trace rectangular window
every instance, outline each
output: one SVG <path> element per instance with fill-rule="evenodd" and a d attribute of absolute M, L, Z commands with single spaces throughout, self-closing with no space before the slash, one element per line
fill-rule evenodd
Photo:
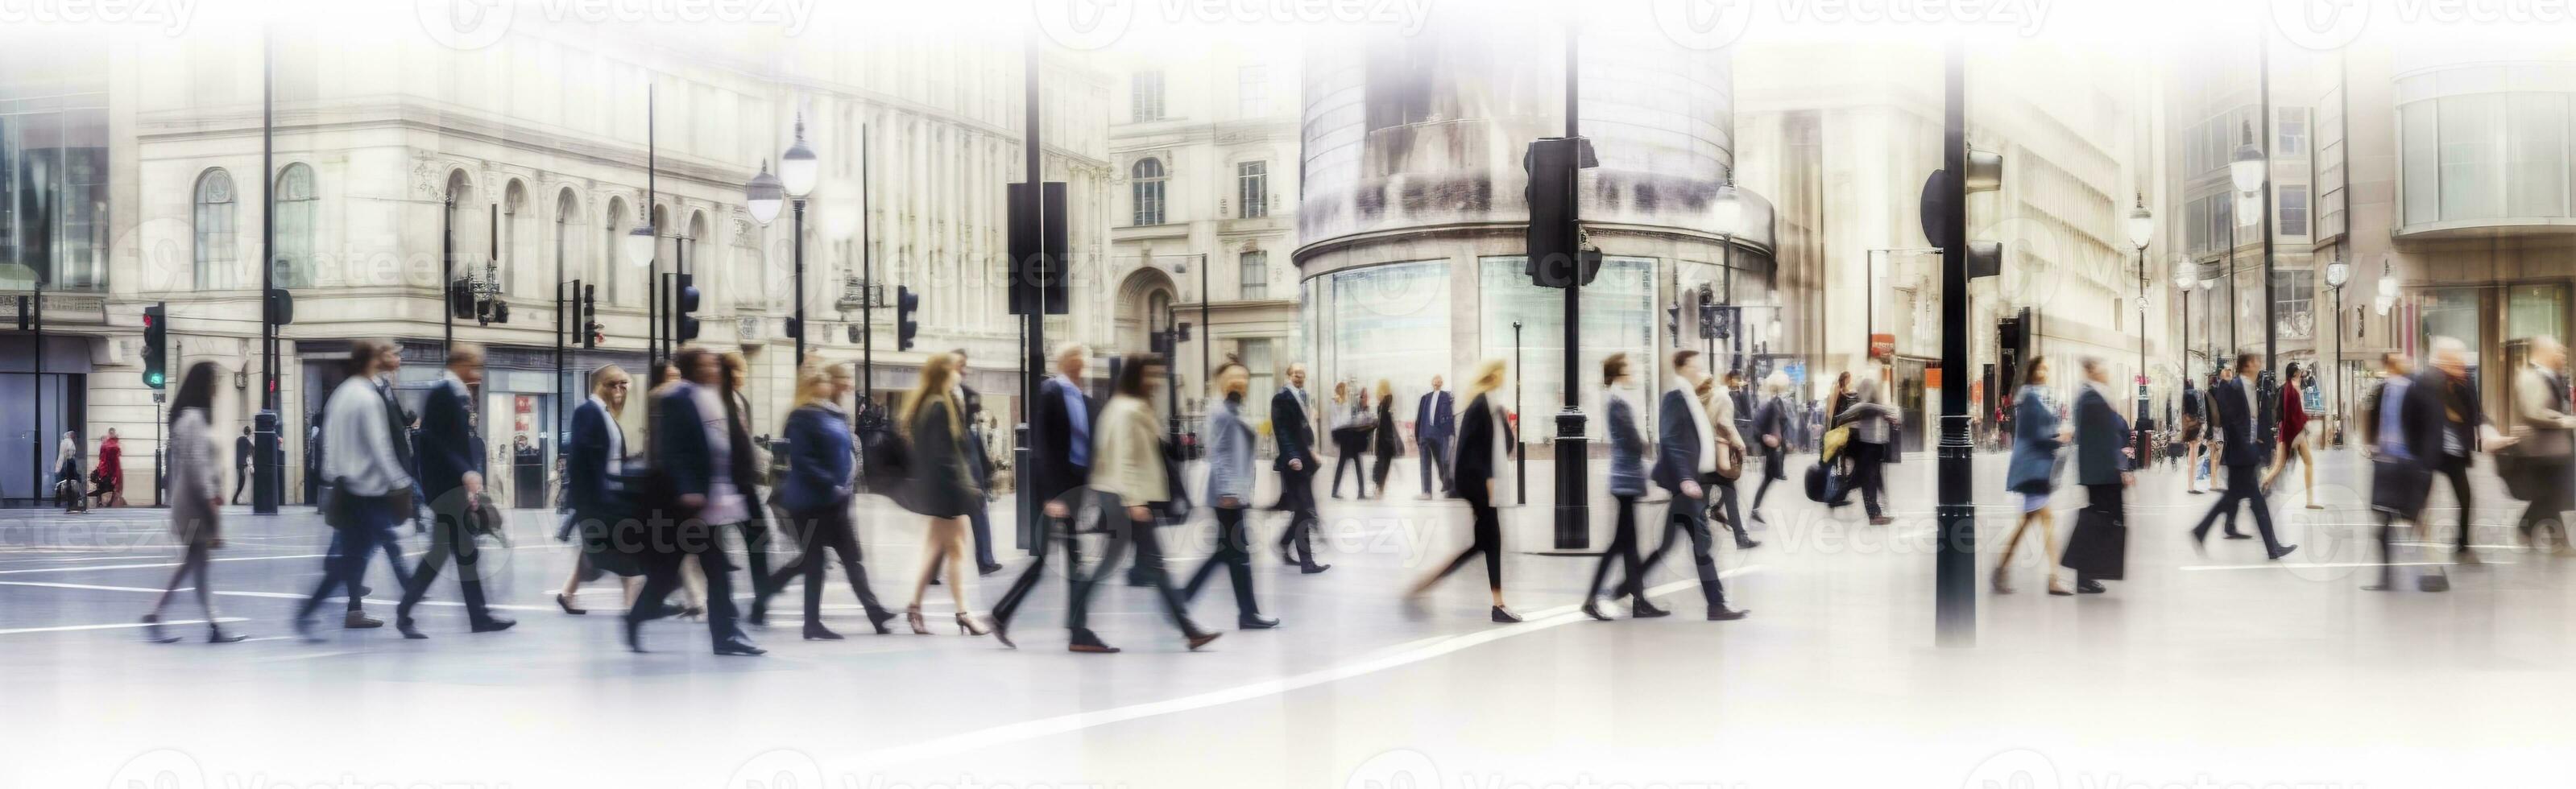
<path fill-rule="evenodd" d="M 1239 298 L 1246 300 L 1267 298 L 1267 293 L 1270 277 L 1266 250 L 1241 253 L 1239 260 Z"/>
<path fill-rule="evenodd" d="M 1260 218 L 1266 216 L 1268 203 L 1266 161 L 1238 163 L 1238 200 L 1241 207 L 1239 216 L 1243 218 Z"/>
<path fill-rule="evenodd" d="M 1161 71 L 1140 71 L 1131 76 L 1131 122 L 1143 122 L 1163 119 L 1164 115 L 1164 81 Z"/>
<path fill-rule="evenodd" d="M 1238 68 L 1238 89 L 1239 115 L 1247 118 L 1263 116 L 1269 113 L 1269 80 L 1266 67 L 1259 65 L 1247 65 Z"/>
<path fill-rule="evenodd" d="M 2307 339 L 2314 336 L 2316 317 L 2313 311 L 2313 301 L 2315 286 L 2315 273 L 2309 270 L 2280 270 L 2274 272 L 2274 303 L 2272 313 L 2278 324 L 2278 335 L 2285 339 Z"/>
<path fill-rule="evenodd" d="M 2277 142 L 2274 157 L 2303 156 L 2308 153 L 2309 131 L 2308 124 L 2309 114 L 2306 108 L 2285 107 L 2275 109 Z"/>
<path fill-rule="evenodd" d="M 2501 94 L 2452 96 L 2438 100 L 2438 118 L 2441 216 L 2444 220 L 2496 218 L 2502 215 L 2505 133 L 2505 97 Z"/>
<path fill-rule="evenodd" d="M 2516 93 L 2511 96 L 2508 158 L 2503 176 L 2507 186 L 2506 217 L 2568 217 L 2565 172 L 2567 156 L 2568 105 L 2565 95 L 2553 93 Z"/>
<path fill-rule="evenodd" d="M 2284 185 L 2277 189 L 2279 219 L 2277 229 L 2279 235 L 2296 236 L 2309 235 L 2310 206 L 2309 201 L 2309 187 Z"/>
<path fill-rule="evenodd" d="M 1518 423 L 1523 441 L 1553 441 L 1554 421 L 1545 417 L 1563 402 L 1563 291 L 1532 285 L 1523 256 L 1492 256 L 1479 258 L 1480 357 L 1512 360 L 1511 372 L 1520 379 L 1511 406 L 1526 416 Z M 1656 359 L 1655 335 L 1663 310 L 1653 303 L 1655 258 L 1606 257 L 1595 282 L 1582 288 L 1582 339 L 1578 363 L 1584 384 L 1578 392 L 1582 409 L 1591 414 L 1604 413 L 1597 375 L 1602 360 L 1612 353 L 1624 353 L 1635 363 L 1640 392 L 1659 392 L 1667 380 L 1662 364 L 1638 361 Z M 1407 377 L 1425 378 L 1438 367 L 1405 371 Z M 1641 424 L 1651 424 L 1652 412 L 1639 414 Z M 1589 432 L 1597 442 L 1606 432 Z"/>
<path fill-rule="evenodd" d="M 1244 339 L 1239 342 L 1239 360 L 1247 369 L 1248 379 L 1247 394 L 1244 405 L 1247 418 L 1266 418 L 1269 397 L 1278 387 L 1273 341 L 1269 339 Z"/>
<path fill-rule="evenodd" d="M 2427 100 L 2400 108 L 2401 174 L 2403 195 L 2400 224 L 2419 224 L 2439 221 L 2441 175 L 2436 104 Z"/>

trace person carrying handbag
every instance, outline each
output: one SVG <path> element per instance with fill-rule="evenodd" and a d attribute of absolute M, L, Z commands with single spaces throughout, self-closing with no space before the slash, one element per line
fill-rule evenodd
<path fill-rule="evenodd" d="M 404 434 L 394 428 L 401 416 L 389 391 L 380 387 L 402 366 L 398 348 L 388 341 L 368 339 L 352 342 L 346 377 L 327 400 L 324 409 L 324 442 L 332 448 L 321 468 L 326 480 L 322 509 L 326 523 L 336 530 L 324 576 L 293 616 L 294 627 L 306 640 L 314 640 L 312 613 L 334 589 L 345 589 L 348 607 L 343 626 L 352 629 L 381 627 L 382 622 L 365 616 L 359 607 L 365 592 L 365 567 L 373 552 L 384 551 L 399 588 L 408 589 L 412 581 L 393 529 L 413 511 L 409 494 L 414 486 Z"/>
<path fill-rule="evenodd" d="M 2056 571 L 2053 514 L 2048 507 L 2062 465 L 2059 449 L 2072 438 L 2071 428 L 2063 424 L 2059 413 L 2047 392 L 2052 367 L 2045 357 L 2032 358 L 2013 405 L 2014 438 L 2007 480 L 2008 489 L 2021 496 L 2021 514 L 2012 532 L 2004 540 L 2003 552 L 1989 581 L 1995 594 L 2009 594 L 2015 590 L 2008 584 L 2008 570 L 2022 534 L 2035 522 L 2039 527 L 2042 546 L 2048 566 L 2048 593 L 2065 597 L 2076 593 L 2062 584 Z"/>

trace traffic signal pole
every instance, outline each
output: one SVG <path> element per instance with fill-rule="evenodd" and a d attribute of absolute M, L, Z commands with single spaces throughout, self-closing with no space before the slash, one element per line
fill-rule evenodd
<path fill-rule="evenodd" d="M 1975 641 L 1975 560 L 1972 460 L 1968 420 L 1968 248 L 1965 204 L 1968 164 L 1964 112 L 1964 47 L 1954 40 L 1946 55 L 1944 167 L 1948 177 L 1937 220 L 1942 250 L 1941 435 L 1938 453 L 1938 503 L 1936 509 L 1936 643 L 1944 647 L 1971 647 Z"/>
<path fill-rule="evenodd" d="M 1028 282 L 1026 277 L 1014 277 L 1010 285 L 1028 293 L 1023 305 L 1023 353 L 1020 412 L 1022 417 L 1015 431 L 1014 478 L 1018 531 L 1026 548 L 1042 553 L 1048 533 L 1038 526 L 1043 504 L 1035 497 L 1030 472 L 1033 467 L 1030 426 L 1046 362 L 1044 346 L 1045 282 Z M 1041 155 L 1041 104 L 1039 84 L 1042 55 L 1039 34 L 1032 30 L 1024 46 L 1024 181 L 1030 191 L 1028 211 L 1017 219 L 1028 224 L 1019 229 L 1035 240 L 1037 261 L 1023 261 L 1036 264 L 1046 258 L 1044 223 L 1044 176 Z"/>
<path fill-rule="evenodd" d="M 1589 542 L 1588 481 L 1588 442 L 1585 435 L 1585 417 L 1580 409 L 1581 347 L 1580 297 L 1585 277 L 1579 206 L 1580 156 L 1566 179 L 1568 194 L 1564 195 L 1568 228 L 1566 235 L 1573 248 L 1567 249 L 1570 274 L 1563 298 L 1563 408 L 1557 416 L 1554 465 L 1555 489 L 1554 548 L 1561 550 L 1586 548 Z M 1578 28 L 1568 24 L 1565 41 L 1565 136 L 1571 140 L 1579 140 Z"/>
<path fill-rule="evenodd" d="M 262 315 L 261 334 L 261 410 L 254 416 L 253 509 L 254 514 L 276 514 L 283 498 L 280 439 L 282 424 L 278 394 L 279 334 L 273 307 L 276 263 L 275 237 L 274 100 L 274 31 L 264 29 L 261 35 L 263 51 L 262 65 L 261 272 Z"/>

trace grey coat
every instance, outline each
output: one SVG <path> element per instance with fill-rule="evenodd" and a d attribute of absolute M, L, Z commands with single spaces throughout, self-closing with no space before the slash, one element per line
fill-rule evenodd
<path fill-rule="evenodd" d="M 1212 507 L 1228 497 L 1235 498 L 1240 505 L 1249 506 L 1256 482 L 1255 451 L 1256 438 L 1251 428 L 1239 416 L 1240 403 L 1221 400 L 1211 407 L 1207 416 L 1209 437 L 1206 497 Z"/>
<path fill-rule="evenodd" d="M 171 424 L 168 478 L 172 532 L 183 544 L 214 539 L 219 534 L 218 512 L 210 502 L 222 495 L 219 477 L 221 465 L 216 458 L 217 446 L 203 409 L 190 408 L 180 412 Z"/>
<path fill-rule="evenodd" d="M 1634 407 L 1625 395 L 1613 392 L 1605 398 L 1610 444 L 1609 492 L 1616 496 L 1643 497 L 1646 493 L 1646 473 L 1642 456 L 1647 447 L 1645 439 L 1638 427 Z"/>

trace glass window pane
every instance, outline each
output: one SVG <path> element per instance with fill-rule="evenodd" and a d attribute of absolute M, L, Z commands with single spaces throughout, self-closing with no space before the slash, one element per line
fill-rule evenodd
<path fill-rule="evenodd" d="M 2506 339 L 2513 340 L 2544 336 L 2556 338 L 2565 338 L 2564 322 L 2566 293 L 2562 286 L 2554 285 L 2513 286 L 2508 291 L 2508 305 Z"/>
<path fill-rule="evenodd" d="M 2504 174 L 2507 181 L 2506 215 L 2513 217 L 2563 217 L 2568 215 L 2565 177 L 2568 118 L 2567 96 L 2553 93 L 2527 93 L 2511 95 L 2510 153 Z"/>
<path fill-rule="evenodd" d="M 1563 403 L 1563 291 L 1531 284 L 1522 256 L 1483 257 L 1479 269 L 1482 321 L 1480 358 L 1515 358 L 1514 321 L 1520 322 L 1518 362 L 1512 366 L 1522 414 L 1550 414 Z M 1596 280 L 1583 288 L 1583 333 L 1586 346 L 1580 350 L 1578 373 L 1596 370 L 1608 354 L 1624 352 L 1639 362 L 1638 371 L 1656 371 L 1654 337 L 1653 273 L 1657 262 L 1653 258 L 1607 257 Z M 1527 442 L 1553 441 L 1555 427 L 1551 419 L 1524 417 L 1520 429 Z M 1588 414 L 1600 414 L 1600 387 L 1588 384 L 1580 386 L 1581 406 Z M 1650 387 L 1662 379 L 1660 375 L 1642 374 L 1638 378 Z M 1599 440 L 1599 431 L 1587 431 L 1587 436 Z"/>
<path fill-rule="evenodd" d="M 2443 220 L 2491 218 L 2502 215 L 2505 101 L 2503 95 L 2452 96 L 2439 100 L 2441 215 Z"/>
<path fill-rule="evenodd" d="M 1328 329 L 1332 353 L 1308 388 L 1319 398 L 1328 396 L 1336 382 L 1372 386 L 1381 378 L 1396 383 L 1400 399 L 1405 392 L 1418 392 L 1432 373 L 1457 378 L 1450 369 L 1449 342 L 1451 318 L 1450 264 L 1446 259 L 1381 265 L 1338 272 L 1332 275 L 1332 324 Z M 1394 338 L 1427 338 L 1419 341 L 1400 341 Z"/>
<path fill-rule="evenodd" d="M 2401 109 L 2402 174 L 2404 194 L 2401 220 L 2402 224 L 2420 224 L 2439 221 L 2441 169 L 2435 104 L 2428 101 L 2407 105 Z"/>

